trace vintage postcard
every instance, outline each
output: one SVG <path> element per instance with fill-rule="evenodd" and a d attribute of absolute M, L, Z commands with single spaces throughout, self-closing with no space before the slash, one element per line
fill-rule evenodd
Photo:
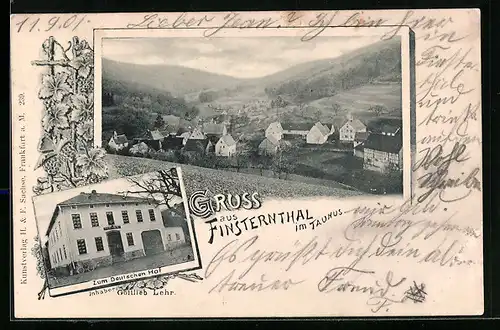
<path fill-rule="evenodd" d="M 13 277 L 16 318 L 332 317 L 478 315 L 483 313 L 480 11 L 475 9 L 340 11 L 11 15 L 13 211 Z M 167 308 L 150 308 L 159 303 Z"/>

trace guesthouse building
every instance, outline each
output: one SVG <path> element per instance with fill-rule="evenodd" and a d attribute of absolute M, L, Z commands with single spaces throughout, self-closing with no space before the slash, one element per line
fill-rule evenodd
<path fill-rule="evenodd" d="M 103 266 L 136 258 L 157 254 L 175 247 L 185 242 L 184 232 L 181 227 L 165 227 L 160 210 L 155 204 L 153 200 L 98 192 L 93 190 L 89 193 L 82 193 L 56 205 L 46 233 L 48 239 L 47 244 L 48 253 L 52 268 L 65 268 L 69 270 L 74 269 L 82 262 L 93 261 Z"/>
<path fill-rule="evenodd" d="M 362 132 L 366 132 L 367 130 L 366 126 L 358 119 L 348 119 L 339 130 L 339 138 L 341 142 L 353 142 L 355 138 L 356 133 Z"/>

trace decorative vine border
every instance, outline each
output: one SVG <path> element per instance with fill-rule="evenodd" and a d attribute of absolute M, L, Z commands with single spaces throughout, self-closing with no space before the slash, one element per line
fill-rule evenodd
<path fill-rule="evenodd" d="M 46 67 L 48 71 L 43 74 L 41 79 L 42 85 L 38 93 L 38 98 L 43 102 L 42 133 L 37 148 L 40 155 L 34 170 L 43 168 L 45 175 L 38 177 L 37 182 L 32 188 L 35 195 L 43 194 L 77 187 L 100 182 L 108 177 L 108 167 L 104 159 L 106 152 L 103 148 L 93 147 L 94 125 L 94 52 L 87 41 L 75 36 L 68 42 L 66 48 L 51 36 L 43 42 L 42 47 L 43 59 L 32 61 L 32 65 Z M 179 278 L 193 282 L 203 280 L 200 276 L 193 274 L 174 273 L 151 278 L 146 280 L 140 280 L 121 286 L 123 290 L 131 289 L 135 287 L 154 290 L 163 288 L 171 278 Z M 36 236 L 34 245 L 31 250 L 32 254 L 37 260 L 37 273 L 44 281 L 43 287 L 38 294 L 38 299 L 44 299 L 48 286 L 40 238 Z"/>

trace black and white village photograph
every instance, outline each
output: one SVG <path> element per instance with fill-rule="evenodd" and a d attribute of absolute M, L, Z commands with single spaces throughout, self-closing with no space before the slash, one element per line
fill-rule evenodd
<path fill-rule="evenodd" d="M 253 182 L 262 187 L 274 187 L 277 195 L 282 187 L 293 184 L 295 190 L 306 196 L 320 190 L 330 195 L 344 195 L 403 194 L 403 160 L 406 156 L 403 146 L 402 55 L 401 37 L 395 36 L 389 40 L 383 40 L 377 35 L 337 36 L 320 36 L 308 41 L 289 36 L 204 38 L 200 37 L 155 37 L 101 38 L 102 128 L 101 145 L 107 149 L 107 159 L 111 166 L 133 168 L 164 162 L 180 164 L 190 172 L 206 168 L 221 181 L 238 173 L 243 183 Z"/>
<path fill-rule="evenodd" d="M 190 216 L 184 202 L 183 191 L 178 168 L 150 173 L 38 196 L 33 199 L 40 243 L 48 288 L 52 296 L 88 290 L 179 271 L 199 268 L 200 264 Z"/>

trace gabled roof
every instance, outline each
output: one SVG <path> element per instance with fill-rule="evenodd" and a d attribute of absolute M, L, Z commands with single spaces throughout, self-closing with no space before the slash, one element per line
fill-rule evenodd
<path fill-rule="evenodd" d="M 207 147 L 210 142 L 208 139 L 189 139 L 186 143 L 184 150 L 187 151 L 206 152 L 205 151 Z"/>
<path fill-rule="evenodd" d="M 203 126 L 203 132 L 206 134 L 221 135 L 224 133 L 224 129 L 225 125 L 223 124 L 209 123 L 205 123 Z"/>
<path fill-rule="evenodd" d="M 279 146 L 279 141 L 276 140 L 270 136 L 270 137 L 265 138 L 259 145 L 260 150 L 261 149 L 276 148 Z"/>
<path fill-rule="evenodd" d="M 314 126 L 318 128 L 321 134 L 324 136 L 328 135 L 330 133 L 330 129 L 329 129 L 325 126 L 319 122 L 314 125 Z"/>
<path fill-rule="evenodd" d="M 124 144 L 128 142 L 128 140 L 125 134 L 120 134 L 122 135 L 117 135 L 116 137 L 112 137 L 115 143 L 118 144 Z"/>
<path fill-rule="evenodd" d="M 360 142 L 364 141 L 368 138 L 369 134 L 369 132 L 356 132 L 355 135 L 355 141 L 359 141 Z"/>
<path fill-rule="evenodd" d="M 236 143 L 234 139 L 233 139 L 231 135 L 228 134 L 223 136 L 219 139 L 219 142 L 222 142 L 228 146 L 232 146 L 237 144 Z"/>
<path fill-rule="evenodd" d="M 402 138 L 399 136 L 391 136 L 379 134 L 370 134 L 364 144 L 364 148 L 386 152 L 394 154 L 399 153 L 402 147 Z"/>
<path fill-rule="evenodd" d="M 355 131 L 366 129 L 366 126 L 358 119 L 355 119 L 347 121 L 344 125 L 348 123 L 353 127 Z"/>
<path fill-rule="evenodd" d="M 292 123 L 289 122 L 285 123 L 281 123 L 283 130 L 296 131 L 309 131 L 314 125 L 314 123 Z"/>
<path fill-rule="evenodd" d="M 71 198 L 57 204 L 46 232 L 48 236 L 56 220 L 59 213 L 59 206 L 71 206 L 86 205 L 109 204 L 134 203 L 150 203 L 155 201 L 152 199 L 126 196 L 114 194 L 104 193 L 98 193 L 94 190 L 90 193 L 85 193 L 83 192 Z"/>

